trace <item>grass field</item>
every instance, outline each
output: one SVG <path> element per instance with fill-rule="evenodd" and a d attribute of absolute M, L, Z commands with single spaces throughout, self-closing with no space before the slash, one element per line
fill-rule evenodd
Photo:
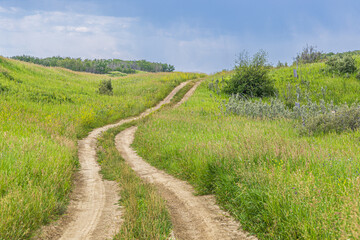
<path fill-rule="evenodd" d="M 262 239 L 360 239 L 360 181 L 359 164 L 360 148 L 360 131 L 346 131 L 340 134 L 332 133 L 310 136 L 300 134 L 295 126 L 298 122 L 287 119 L 263 120 L 223 114 L 221 102 L 227 100 L 228 96 L 218 95 L 207 88 L 212 79 L 221 79 L 221 75 L 212 77 L 201 85 L 190 100 L 177 109 L 168 109 L 152 115 L 140 125 L 136 135 L 134 145 L 139 155 L 148 160 L 151 164 L 193 184 L 200 194 L 215 194 L 219 204 L 239 220 L 245 229 Z M 296 101 L 296 84 L 306 91 L 314 101 L 322 98 L 321 86 L 328 91 L 325 95 L 327 103 L 332 100 L 336 103 L 355 102 L 360 88 L 360 82 L 352 75 L 348 77 L 332 76 L 321 72 L 321 63 L 302 67 L 302 78 L 296 79 L 292 77 L 292 68 L 275 69 L 271 71 L 281 98 L 290 85 Z"/>
<path fill-rule="evenodd" d="M 100 81 L 111 78 L 107 76 L 73 72 L 59 68 L 47 68 L 0 57 L 0 207 L 0 239 L 28 239 L 38 227 L 53 219 L 64 211 L 71 188 L 72 176 L 78 165 L 77 156 L 77 139 L 83 137 L 92 129 L 128 116 L 135 115 L 152 106 L 164 97 L 177 85 L 184 80 L 196 78 L 199 74 L 182 73 L 137 74 L 120 78 L 112 78 L 113 96 L 101 95 L 97 93 Z"/>

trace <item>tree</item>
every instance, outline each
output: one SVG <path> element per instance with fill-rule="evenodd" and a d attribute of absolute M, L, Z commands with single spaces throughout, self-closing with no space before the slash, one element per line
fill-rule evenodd
<path fill-rule="evenodd" d="M 245 96 L 256 97 L 261 97 L 270 96 L 275 93 L 275 89 L 272 81 L 269 76 L 269 65 L 267 65 L 267 53 L 263 50 L 259 50 L 253 57 L 249 57 L 249 55 L 245 50 L 240 54 L 235 66 L 234 75 L 228 80 L 227 84 L 224 88 L 224 92 L 231 94 L 240 94 Z"/>
<path fill-rule="evenodd" d="M 322 54 L 321 52 L 317 50 L 317 47 L 310 45 L 307 44 L 306 47 L 304 47 L 302 52 L 297 55 L 295 59 L 296 62 L 305 64 L 306 63 L 311 63 L 318 62 L 321 58 Z"/>
<path fill-rule="evenodd" d="M 171 72 L 175 70 L 174 66 L 166 64 L 146 61 L 147 60 L 131 61 L 125 61 L 118 59 L 99 59 L 91 60 L 87 59 L 83 60 L 80 58 L 71 58 L 69 57 L 63 58 L 59 56 L 56 57 L 38 58 L 24 55 L 22 56 L 15 56 L 11 58 L 15 59 L 28 62 L 30 62 L 46 66 L 57 66 L 62 67 L 76 71 L 82 71 L 96 73 L 105 74 L 111 71 L 119 71 L 127 73 L 136 73 L 136 69 L 137 70 L 152 72 Z"/>

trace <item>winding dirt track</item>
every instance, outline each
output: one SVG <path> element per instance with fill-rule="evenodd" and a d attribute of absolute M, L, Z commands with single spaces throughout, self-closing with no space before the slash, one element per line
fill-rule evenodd
<path fill-rule="evenodd" d="M 116 147 L 127 162 L 140 177 L 149 182 L 155 184 L 158 188 L 162 197 L 166 200 L 171 216 L 174 227 L 174 233 L 176 238 L 186 240 L 194 239 L 198 240 L 239 239 L 257 239 L 251 236 L 240 229 L 239 223 L 234 220 L 225 212 L 220 209 L 216 204 L 213 196 L 194 196 L 194 190 L 191 185 L 184 181 L 179 180 L 168 174 L 153 167 L 136 154 L 136 153 L 130 146 L 134 139 L 134 135 L 136 131 L 137 127 L 131 127 L 118 134 L 115 139 Z M 188 93 L 179 104 L 187 100 L 195 90 L 200 83 L 199 81 Z"/>
<path fill-rule="evenodd" d="M 188 91 L 178 103 L 174 105 L 174 109 L 175 108 L 179 106 L 189 99 L 194 93 L 197 88 L 202 82 L 203 81 L 200 81 L 196 82 L 192 88 Z"/>
<path fill-rule="evenodd" d="M 115 124 L 111 124 L 94 130 L 84 139 L 79 141 L 79 151 L 78 155 L 81 167 L 76 177 L 74 190 L 71 196 L 71 201 L 65 214 L 56 222 L 43 228 L 37 239 L 59 239 L 63 240 L 76 239 L 90 239 L 99 240 L 112 238 L 118 229 L 121 222 L 121 211 L 118 205 L 119 197 L 117 183 L 103 180 L 99 173 L 100 167 L 97 163 L 96 158 L 96 148 L 97 138 L 105 131 L 109 129 L 144 117 L 157 110 L 163 105 L 170 102 L 172 98 L 179 90 L 185 86 L 188 82 L 184 82 L 178 86 L 162 101 L 154 107 L 145 111 L 138 116 L 122 120 Z"/>

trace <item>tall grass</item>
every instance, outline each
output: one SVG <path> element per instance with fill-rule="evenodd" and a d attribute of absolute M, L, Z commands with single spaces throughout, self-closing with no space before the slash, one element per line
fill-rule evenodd
<path fill-rule="evenodd" d="M 83 73 L 78 73 L 59 68 L 47 68 L 0 57 L 0 231 L 0 239 L 28 239 L 39 226 L 48 222 L 64 211 L 71 186 L 72 175 L 78 164 L 76 143 L 77 139 L 83 137 L 93 128 L 136 114 L 154 105 L 168 94 L 174 86 L 185 80 L 198 77 L 198 74 L 184 73 L 139 74 L 120 78 L 112 78 L 113 96 L 100 95 L 96 92 L 101 81 L 110 78 L 103 75 Z"/>
<path fill-rule="evenodd" d="M 99 138 L 98 151 L 98 160 L 101 166 L 101 172 L 106 179 L 117 181 L 120 186 L 121 206 L 124 206 L 124 222 L 121 224 L 119 232 L 114 238 L 127 240 L 134 239 L 168 239 L 172 226 L 169 214 L 168 214 L 164 200 L 160 197 L 155 187 L 148 183 L 144 183 L 124 161 L 115 146 L 114 139 L 117 134 L 132 124 L 128 124 L 110 130 L 106 132 Z"/>
<path fill-rule="evenodd" d="M 290 105 L 293 106 L 296 101 L 306 101 L 306 98 L 298 99 L 297 98 L 298 93 L 304 96 L 308 95 L 312 101 L 318 101 L 323 98 L 327 102 L 333 101 L 335 104 L 346 103 L 351 104 L 358 100 L 358 93 L 360 89 L 359 81 L 356 77 L 356 73 L 352 74 L 339 75 L 334 73 L 329 72 L 325 64 L 326 63 L 315 63 L 313 64 L 303 64 L 298 66 L 286 67 L 274 69 L 270 72 L 271 77 L 275 80 L 275 86 L 278 90 L 279 97 Z M 297 69 L 299 77 L 294 79 L 293 73 L 293 69 Z M 358 68 L 360 65 L 360 57 L 356 58 Z"/>
<path fill-rule="evenodd" d="M 360 131 L 311 136 L 302 136 L 294 126 L 294 120 L 285 119 L 263 120 L 224 114 L 219 109 L 219 102 L 226 100 L 226 96 L 216 95 L 208 89 L 209 82 L 202 84 L 186 104 L 176 109 L 169 109 L 150 116 L 148 120 L 139 126 L 134 143 L 137 152 L 155 166 L 192 183 L 200 194 L 215 193 L 218 203 L 222 206 L 241 222 L 244 228 L 262 239 L 360 239 L 360 177 L 359 162 L 360 150 L 359 143 Z M 327 82 L 320 77 L 319 82 L 310 82 L 311 90 L 324 83 L 328 84 L 328 89 L 333 89 L 332 97 L 339 102 L 355 100 L 355 91 L 360 85 L 351 78 L 347 84 L 352 84 L 354 88 L 346 91 L 347 96 L 340 95 L 343 89 L 337 90 L 337 84 L 332 85 L 333 77 Z M 292 69 L 279 69 L 279 75 L 283 74 Z"/>

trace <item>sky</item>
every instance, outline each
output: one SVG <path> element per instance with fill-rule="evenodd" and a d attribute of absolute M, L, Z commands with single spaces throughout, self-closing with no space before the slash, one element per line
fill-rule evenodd
<path fill-rule="evenodd" d="M 0 55 L 8 57 L 22 54 L 40 57 L 55 56 L 106 59 L 116 58 L 126 60 L 144 60 L 173 64 L 178 71 L 189 71 L 211 73 L 234 67 L 237 55 L 244 50 L 252 54 L 263 48 L 268 54 L 269 62 L 276 65 L 278 61 L 291 63 L 296 55 L 308 44 L 324 52 L 342 52 L 360 49 L 360 0 L 304 0 L 300 1 L 288 0 L 131 0 L 11 0 L 0 0 Z"/>

